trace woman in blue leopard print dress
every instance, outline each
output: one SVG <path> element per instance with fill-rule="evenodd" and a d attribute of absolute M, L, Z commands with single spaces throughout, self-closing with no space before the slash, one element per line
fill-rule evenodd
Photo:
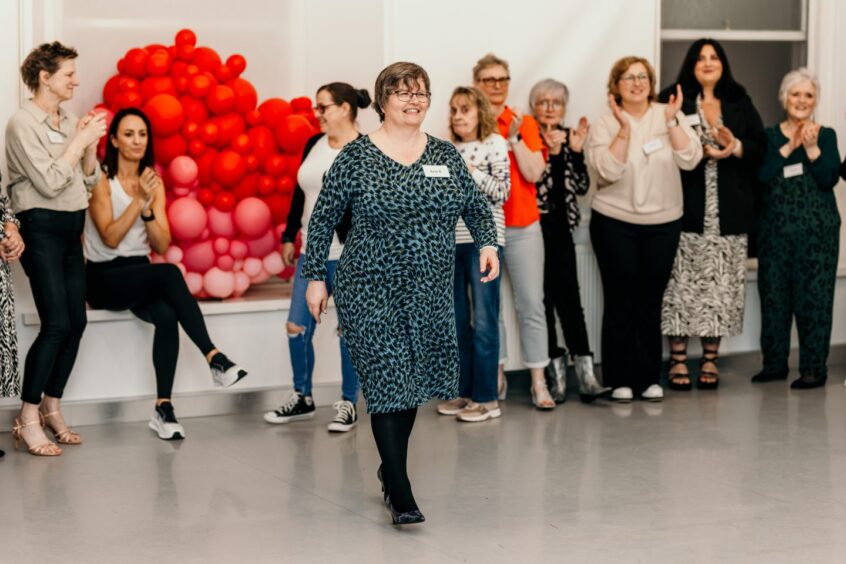
<path fill-rule="evenodd" d="M 334 296 L 338 315 L 361 385 L 382 463 L 379 474 L 394 524 L 416 523 L 423 520 L 412 494 L 406 471 L 408 441 L 418 407 L 433 398 L 453 399 L 457 394 L 459 369 L 453 299 L 455 228 L 459 217 L 463 218 L 480 250 L 480 277 L 487 282 L 498 275 L 496 230 L 489 206 L 472 179 L 458 151 L 449 143 L 428 136 L 419 130 L 430 103 L 429 78 L 423 69 L 411 63 L 395 63 L 381 72 L 374 88 L 374 107 L 384 123 L 380 129 L 345 146 L 327 174 L 311 219 L 303 276 L 310 281 L 306 299 L 317 320 L 326 307 L 326 259 L 335 226 L 349 207 L 352 213 L 352 225 L 337 267 Z"/>

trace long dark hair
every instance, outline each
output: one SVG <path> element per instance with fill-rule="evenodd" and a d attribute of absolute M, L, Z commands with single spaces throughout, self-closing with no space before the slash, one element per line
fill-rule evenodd
<path fill-rule="evenodd" d="M 732 101 L 747 97 L 746 89 L 737 82 L 733 77 L 728 59 L 722 46 L 717 40 L 709 38 L 703 38 L 694 42 L 689 48 L 686 54 L 677 78 L 677 83 L 681 84 L 682 90 L 686 98 L 690 96 L 692 98 L 701 93 L 702 89 L 695 76 L 694 70 L 703 47 L 707 45 L 712 46 L 722 64 L 722 76 L 715 86 L 714 94 L 719 100 Z"/>
<path fill-rule="evenodd" d="M 111 139 L 117 136 L 119 127 L 122 120 L 128 116 L 137 116 L 145 123 L 147 130 L 147 144 L 145 152 L 139 163 L 138 172 L 139 176 L 146 168 L 153 168 L 154 164 L 153 136 L 152 127 L 149 118 L 139 109 L 134 107 L 129 107 L 120 110 L 115 114 L 111 122 L 107 136 L 105 148 L 105 154 L 102 168 L 107 177 L 111 179 L 117 174 L 119 150 L 112 144 Z"/>

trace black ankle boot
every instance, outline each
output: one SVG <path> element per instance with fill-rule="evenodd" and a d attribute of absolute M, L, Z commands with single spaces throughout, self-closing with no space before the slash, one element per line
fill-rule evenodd
<path fill-rule="evenodd" d="M 379 479 L 384 498 L 384 502 L 391 516 L 393 525 L 401 525 L 421 523 L 425 521 L 423 514 L 417 509 L 404 512 L 399 512 L 394 508 L 389 495 L 386 489 L 382 474 L 381 465 L 377 471 L 377 478 Z"/>
<path fill-rule="evenodd" d="M 789 372 L 787 369 L 777 371 L 773 372 L 768 372 L 764 370 L 753 376 L 750 380 L 754 383 L 762 383 L 780 380 L 786 380 Z"/>
<path fill-rule="evenodd" d="M 828 377 L 824 376 L 819 376 L 805 375 L 793 381 L 790 385 L 791 389 L 810 389 L 824 386 Z"/>

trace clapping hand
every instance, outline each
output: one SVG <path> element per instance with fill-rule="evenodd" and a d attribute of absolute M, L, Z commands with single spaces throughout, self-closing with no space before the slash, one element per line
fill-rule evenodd
<path fill-rule="evenodd" d="M 801 132 L 801 143 L 807 151 L 817 146 L 818 142 L 819 133 L 821 125 L 812 121 L 810 122 L 806 122 Z"/>
<path fill-rule="evenodd" d="M 615 119 L 616 119 L 620 126 L 620 132 L 627 136 L 630 131 L 630 121 L 623 115 L 622 110 L 618 104 L 614 95 L 609 95 L 608 100 L 609 106 Z"/>
<path fill-rule="evenodd" d="M 514 115 L 512 120 L 509 126 L 508 137 L 510 139 L 516 138 L 519 132 L 523 120 L 523 116 L 517 111 L 513 111 Z"/>
<path fill-rule="evenodd" d="M 139 178 L 139 195 L 143 200 L 145 209 L 147 209 L 151 204 L 156 192 L 163 184 L 161 179 L 152 167 L 147 167 L 141 174 Z"/>
<path fill-rule="evenodd" d="M 725 159 L 731 155 L 735 148 L 736 139 L 730 129 L 722 125 L 718 125 L 714 130 L 714 136 L 719 148 L 712 145 L 706 145 L 703 150 L 706 155 L 712 159 L 717 160 Z"/>
<path fill-rule="evenodd" d="M 77 122 L 77 135 L 80 135 L 86 148 L 96 145 L 99 140 L 106 134 L 106 114 L 102 112 L 94 112 L 92 111 Z"/>
<path fill-rule="evenodd" d="M 569 148 L 576 153 L 581 153 L 587 138 L 590 126 L 587 118 L 583 116 L 579 120 L 577 127 L 571 130 L 569 142 Z"/>
<path fill-rule="evenodd" d="M 556 155 L 560 153 L 562 147 L 567 141 L 567 136 L 566 131 L 559 129 L 554 126 L 549 126 L 549 128 L 544 130 L 541 134 L 544 143 L 548 149 L 550 154 Z"/>
<path fill-rule="evenodd" d="M 680 84 L 676 84 L 676 94 L 671 94 L 665 108 L 665 117 L 667 121 L 672 120 L 678 113 L 681 109 L 683 101 L 683 93 Z"/>

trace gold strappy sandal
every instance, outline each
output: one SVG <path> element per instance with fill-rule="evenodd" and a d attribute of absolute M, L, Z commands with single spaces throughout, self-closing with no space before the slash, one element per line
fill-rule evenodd
<path fill-rule="evenodd" d="M 60 411 L 55 411 L 48 413 L 43 413 L 39 411 L 42 426 L 50 429 L 53 433 L 58 443 L 69 445 L 77 445 L 82 444 L 82 439 L 80 435 L 66 427 L 61 430 L 57 430 L 48 420 L 51 416 L 60 415 Z"/>
<path fill-rule="evenodd" d="M 11 432 L 15 440 L 15 449 L 19 449 L 19 444 L 22 440 L 26 445 L 29 453 L 38 456 L 58 456 L 62 454 L 62 449 L 57 445 L 48 439 L 47 442 L 36 445 L 29 445 L 27 441 L 23 438 L 22 433 L 25 428 L 30 426 L 39 425 L 39 422 L 33 421 L 25 424 L 17 417 Z"/>

